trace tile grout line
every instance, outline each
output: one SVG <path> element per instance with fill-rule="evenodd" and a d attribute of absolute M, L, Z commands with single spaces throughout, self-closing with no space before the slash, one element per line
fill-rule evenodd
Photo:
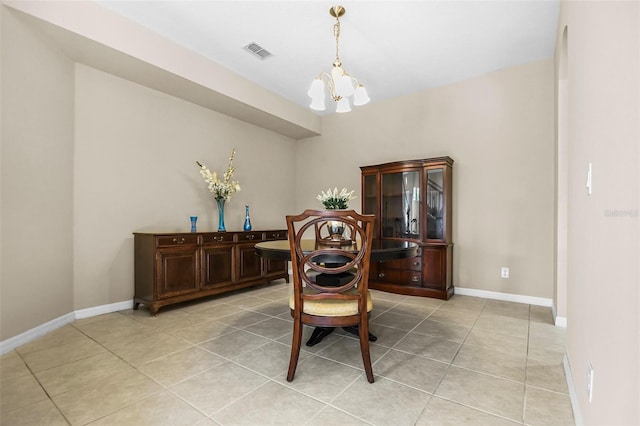
<path fill-rule="evenodd" d="M 467 339 L 473 328 L 479 319 L 482 313 L 486 307 L 486 300 L 485 303 L 474 323 L 469 329 L 452 358 L 448 363 L 442 375 L 433 390 L 425 405 L 422 410 L 418 416 L 418 419 L 420 419 L 424 413 L 429 402 L 436 396 L 437 398 L 436 393 L 450 369 L 457 355 Z M 430 317 L 430 314 L 425 320 Z M 433 311 L 436 312 L 437 309 Z"/>

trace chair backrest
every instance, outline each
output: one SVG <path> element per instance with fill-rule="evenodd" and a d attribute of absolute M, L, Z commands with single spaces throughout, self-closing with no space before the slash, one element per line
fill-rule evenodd
<path fill-rule="evenodd" d="M 286 216 L 291 255 L 294 289 L 295 309 L 302 309 L 303 299 L 316 299 L 359 300 L 360 312 L 366 312 L 366 301 L 373 230 L 375 215 L 360 215 L 353 210 L 307 210 L 300 214 Z M 319 227 L 329 221 L 342 222 L 347 229 L 351 230 L 350 241 L 344 245 L 327 243 L 326 239 L 316 238 Z M 302 286 L 307 286 L 317 291 L 310 294 L 302 290 Z M 323 275 L 323 280 L 318 279 L 318 275 Z M 344 293 L 353 288 L 358 290 Z"/>

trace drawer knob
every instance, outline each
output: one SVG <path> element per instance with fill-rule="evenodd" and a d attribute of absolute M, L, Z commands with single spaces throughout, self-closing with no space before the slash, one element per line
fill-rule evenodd
<path fill-rule="evenodd" d="M 183 244 L 185 242 L 185 238 L 183 236 L 179 241 L 177 238 L 173 238 L 173 240 L 172 241 L 177 244 Z"/>
<path fill-rule="evenodd" d="M 380 278 L 384 278 L 385 276 L 385 274 L 383 273 L 379 273 L 378 276 Z"/>
<path fill-rule="evenodd" d="M 420 264 L 420 263 L 416 261 L 416 262 L 413 263 L 414 266 L 419 266 Z"/>
<path fill-rule="evenodd" d="M 224 237 L 222 236 L 214 236 L 213 239 L 215 241 L 220 242 L 224 241 Z"/>
<path fill-rule="evenodd" d="M 418 282 L 419 280 L 420 279 L 416 276 L 412 276 L 411 279 L 412 282 Z"/>
<path fill-rule="evenodd" d="M 247 239 L 252 240 L 253 240 L 255 236 L 253 235 L 247 235 Z"/>

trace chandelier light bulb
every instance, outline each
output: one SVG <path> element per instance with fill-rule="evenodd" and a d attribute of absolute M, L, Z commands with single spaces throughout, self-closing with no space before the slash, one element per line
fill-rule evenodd
<path fill-rule="evenodd" d="M 354 96 L 354 103 L 353 101 L 354 106 L 359 106 L 367 104 L 370 100 L 370 99 L 367 92 L 365 87 L 363 85 L 359 84 L 357 85 L 359 86 L 355 89 Z"/>
<path fill-rule="evenodd" d="M 313 80 L 313 81 L 308 92 L 307 92 L 309 96 L 313 98 L 315 97 L 319 97 L 324 95 L 325 86 L 323 81 L 321 78 L 317 78 Z"/>
<path fill-rule="evenodd" d="M 350 104 L 348 98 L 345 97 L 338 100 L 336 110 L 337 113 L 341 113 L 350 112 L 351 110 Z"/>
<path fill-rule="evenodd" d="M 324 94 L 320 94 L 319 96 L 312 97 L 310 108 L 314 110 L 320 111 L 324 111 L 326 109 L 325 102 L 325 98 Z"/>
<path fill-rule="evenodd" d="M 329 14 L 337 20 L 333 27 L 336 46 L 336 56 L 330 73 L 322 72 L 312 83 L 310 88 L 307 93 L 312 99 L 310 106 L 311 109 L 321 111 L 325 110 L 325 98 L 324 94 L 327 87 L 331 97 L 336 104 L 336 112 L 347 112 L 351 111 L 351 105 L 348 97 L 353 97 L 353 106 L 359 106 L 368 103 L 370 99 L 364 86 L 356 79 L 348 75 L 343 68 L 339 55 L 340 17 L 344 15 L 345 9 L 341 6 L 335 6 L 329 9 Z"/>
<path fill-rule="evenodd" d="M 355 90 L 352 83 L 352 78 L 345 74 L 335 82 L 336 86 L 336 93 L 343 97 L 348 96 L 352 96 Z"/>

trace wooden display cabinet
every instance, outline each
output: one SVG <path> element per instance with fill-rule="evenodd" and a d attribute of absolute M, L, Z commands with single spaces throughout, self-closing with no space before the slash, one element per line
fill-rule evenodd
<path fill-rule="evenodd" d="M 160 307 L 168 305 L 256 285 L 283 278 L 289 283 L 288 262 L 260 258 L 255 252 L 255 243 L 262 241 L 287 239 L 287 230 L 236 232 L 175 233 L 134 233 L 135 279 L 134 310 L 141 304 L 149 306 L 152 315 L 156 315 Z"/>
<path fill-rule="evenodd" d="M 403 161 L 361 167 L 362 177 L 362 213 L 376 214 L 375 238 L 408 240 L 420 244 L 418 255 L 414 258 L 380 262 L 371 265 L 370 288 L 403 294 L 434 297 L 447 300 L 455 293 L 452 281 L 452 172 L 453 160 L 448 157 L 435 158 Z"/>

